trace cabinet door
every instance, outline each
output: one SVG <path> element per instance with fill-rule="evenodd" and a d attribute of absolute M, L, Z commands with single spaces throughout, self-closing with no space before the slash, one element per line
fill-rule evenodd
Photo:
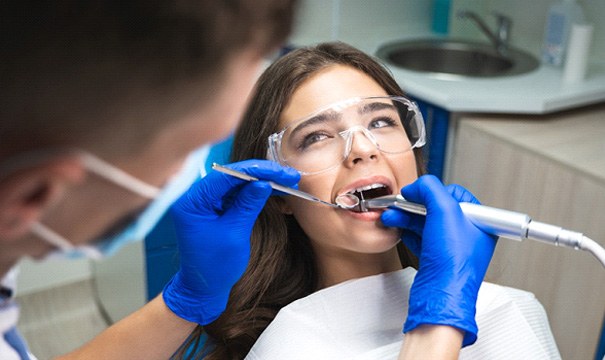
<path fill-rule="evenodd" d="M 533 124 L 525 124 L 519 120 L 496 119 L 492 117 L 484 120 L 459 119 L 450 165 L 449 178 L 451 183 L 458 183 L 468 188 L 486 205 L 527 213 L 534 219 L 584 233 L 602 245 L 605 241 L 605 227 L 602 220 L 605 215 L 605 182 L 569 167 L 563 162 L 554 160 L 528 146 L 508 141 L 505 132 L 510 130 L 511 136 L 520 131 L 534 131 L 538 134 L 547 132 L 536 126 L 548 127 L 553 124 L 532 119 Z M 519 242 L 500 239 L 487 275 L 487 281 L 523 289 L 534 293 L 546 309 L 552 329 L 563 359 L 594 359 L 605 311 L 605 271 L 599 262 L 588 253 L 529 241 Z M 541 142 L 553 141 L 552 137 Z M 510 129 L 505 125 L 511 123 Z"/>

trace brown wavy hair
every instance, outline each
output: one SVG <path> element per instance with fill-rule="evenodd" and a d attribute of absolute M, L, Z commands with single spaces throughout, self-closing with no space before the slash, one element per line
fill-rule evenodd
<path fill-rule="evenodd" d="M 260 335 L 271 322 L 281 308 L 318 290 L 319 278 L 314 253 L 309 240 L 293 216 L 283 214 L 279 209 L 279 198 L 270 198 L 258 219 L 251 235 L 251 256 L 248 268 L 238 283 L 232 289 L 226 311 L 213 323 L 196 329 L 178 354 L 181 358 L 230 359 L 243 359 Z M 279 59 L 266 70 L 260 78 L 244 118 L 235 135 L 231 160 L 235 162 L 252 158 L 266 158 L 269 135 L 277 131 L 280 117 L 292 95 L 303 82 L 321 70 L 334 65 L 350 66 L 370 76 L 391 95 L 404 96 L 403 92 L 387 70 L 370 56 L 346 44 L 337 42 L 298 49 Z M 417 260 L 401 242 L 397 246 L 402 267 L 417 266 Z M 425 173 L 421 149 L 414 149 L 418 174 Z M 205 335 L 207 339 L 205 347 L 195 354 L 195 350 Z"/>

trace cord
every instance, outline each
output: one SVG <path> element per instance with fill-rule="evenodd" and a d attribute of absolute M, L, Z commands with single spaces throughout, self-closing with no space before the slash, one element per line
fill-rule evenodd
<path fill-rule="evenodd" d="M 579 245 L 580 249 L 587 251 L 593 254 L 601 263 L 605 268 L 605 249 L 593 240 L 585 236 L 583 236 L 582 240 Z"/>

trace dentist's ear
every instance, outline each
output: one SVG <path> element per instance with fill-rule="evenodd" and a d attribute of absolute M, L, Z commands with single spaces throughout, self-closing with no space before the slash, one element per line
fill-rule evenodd
<path fill-rule="evenodd" d="M 26 168 L 22 168 L 0 178 L 0 241 L 8 241 L 15 240 L 28 233 L 31 226 L 37 220 L 63 196 L 67 188 L 82 182 L 86 174 L 86 168 L 76 156 L 66 154 L 53 157 Z"/>

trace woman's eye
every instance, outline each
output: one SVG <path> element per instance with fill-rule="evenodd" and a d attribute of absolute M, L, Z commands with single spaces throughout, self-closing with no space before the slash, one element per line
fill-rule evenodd
<path fill-rule="evenodd" d="M 368 127 L 369 129 L 373 129 L 387 127 L 392 127 L 397 126 L 398 122 L 394 119 L 393 118 L 384 116 L 385 117 L 381 117 L 373 119 L 370 123 Z"/>
<path fill-rule="evenodd" d="M 300 149 L 303 150 L 313 145 L 314 144 L 327 139 L 330 137 L 328 134 L 323 133 L 319 133 L 315 132 L 317 133 L 312 133 L 305 136 L 302 140 L 299 146 Z"/>

